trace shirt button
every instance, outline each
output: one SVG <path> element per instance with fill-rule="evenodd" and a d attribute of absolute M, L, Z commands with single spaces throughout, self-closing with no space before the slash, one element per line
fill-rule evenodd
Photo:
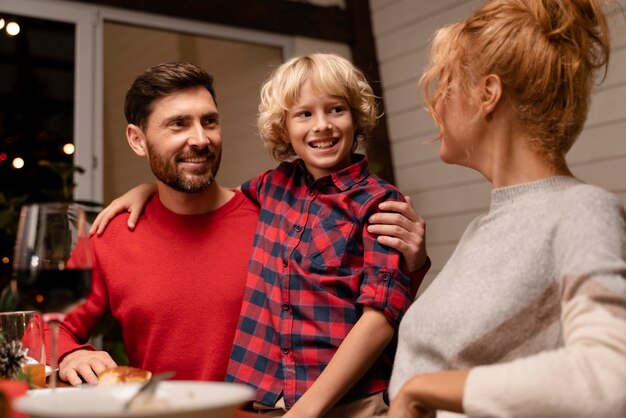
<path fill-rule="evenodd" d="M 383 281 L 387 281 L 389 278 L 389 273 L 383 273 L 381 277 Z"/>
<path fill-rule="evenodd" d="M 312 196 L 316 193 L 312 190 L 308 190 L 308 192 L 307 192 L 309 196 Z"/>
<path fill-rule="evenodd" d="M 282 347 L 282 353 L 286 355 L 287 354 L 289 353 L 289 347 Z"/>
<path fill-rule="evenodd" d="M 290 305 L 288 303 L 284 303 L 282 304 L 282 308 L 284 311 L 288 311 L 290 309 Z"/>
<path fill-rule="evenodd" d="M 295 228 L 296 231 L 299 232 L 303 229 L 302 228 L 300 225 L 296 225 Z"/>
<path fill-rule="evenodd" d="M 288 265 L 288 261 L 285 259 L 283 259 L 282 263 L 283 267 L 287 267 Z"/>

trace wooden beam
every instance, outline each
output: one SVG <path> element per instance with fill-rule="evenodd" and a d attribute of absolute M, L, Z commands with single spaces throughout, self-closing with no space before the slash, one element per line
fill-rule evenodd
<path fill-rule="evenodd" d="M 199 21 L 283 34 L 308 37 L 343 43 L 351 43 L 353 38 L 352 22 L 345 10 L 335 6 L 317 6 L 312 4 L 285 0 L 71 0 L 78 2 L 144 12 Z"/>
<path fill-rule="evenodd" d="M 354 38 L 351 45 L 354 64 L 364 72 L 378 99 L 379 110 L 382 114 L 377 125 L 368 143 L 368 157 L 372 170 L 381 177 L 394 185 L 395 179 L 384 104 L 382 86 L 379 68 L 368 0 L 346 0 L 347 11 L 352 21 L 352 25 L 355 29 L 353 34 Z"/>

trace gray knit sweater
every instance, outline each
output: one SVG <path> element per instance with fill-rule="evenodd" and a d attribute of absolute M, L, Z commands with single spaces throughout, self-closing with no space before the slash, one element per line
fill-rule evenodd
<path fill-rule="evenodd" d="M 626 224 L 623 206 L 616 197 L 604 190 L 570 177 L 552 177 L 536 182 L 492 190 L 490 212 L 472 221 L 450 259 L 433 283 L 407 312 L 400 326 L 398 347 L 390 388 L 392 400 L 406 380 L 417 374 L 452 369 L 471 369 L 465 388 L 463 405 L 468 417 L 561 417 L 565 418 L 586 417 L 626 418 Z M 439 412 L 438 417 L 455 415 Z"/>

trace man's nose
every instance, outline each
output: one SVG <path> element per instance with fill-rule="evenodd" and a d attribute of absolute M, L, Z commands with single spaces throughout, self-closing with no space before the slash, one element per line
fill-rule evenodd
<path fill-rule="evenodd" d="M 207 146 L 210 144 L 210 140 L 209 131 L 204 128 L 201 123 L 194 123 L 193 128 L 190 130 L 190 134 L 188 138 L 188 142 L 190 146 L 201 147 Z"/>

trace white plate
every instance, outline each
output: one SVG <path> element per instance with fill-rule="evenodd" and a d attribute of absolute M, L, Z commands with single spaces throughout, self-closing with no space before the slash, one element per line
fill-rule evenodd
<path fill-rule="evenodd" d="M 199 417 L 230 418 L 238 406 L 253 398 L 254 393 L 252 389 L 243 385 L 213 382 L 181 381 L 170 381 L 160 383 L 155 396 L 166 403 L 167 410 L 156 412 L 124 412 L 123 405 L 139 388 L 140 384 L 128 384 L 102 387 L 85 385 L 78 387 L 32 390 L 25 396 L 16 400 L 13 405 L 15 409 L 27 414 L 32 418 L 86 418 L 157 417 L 162 418 L 167 417 L 194 418 Z"/>

